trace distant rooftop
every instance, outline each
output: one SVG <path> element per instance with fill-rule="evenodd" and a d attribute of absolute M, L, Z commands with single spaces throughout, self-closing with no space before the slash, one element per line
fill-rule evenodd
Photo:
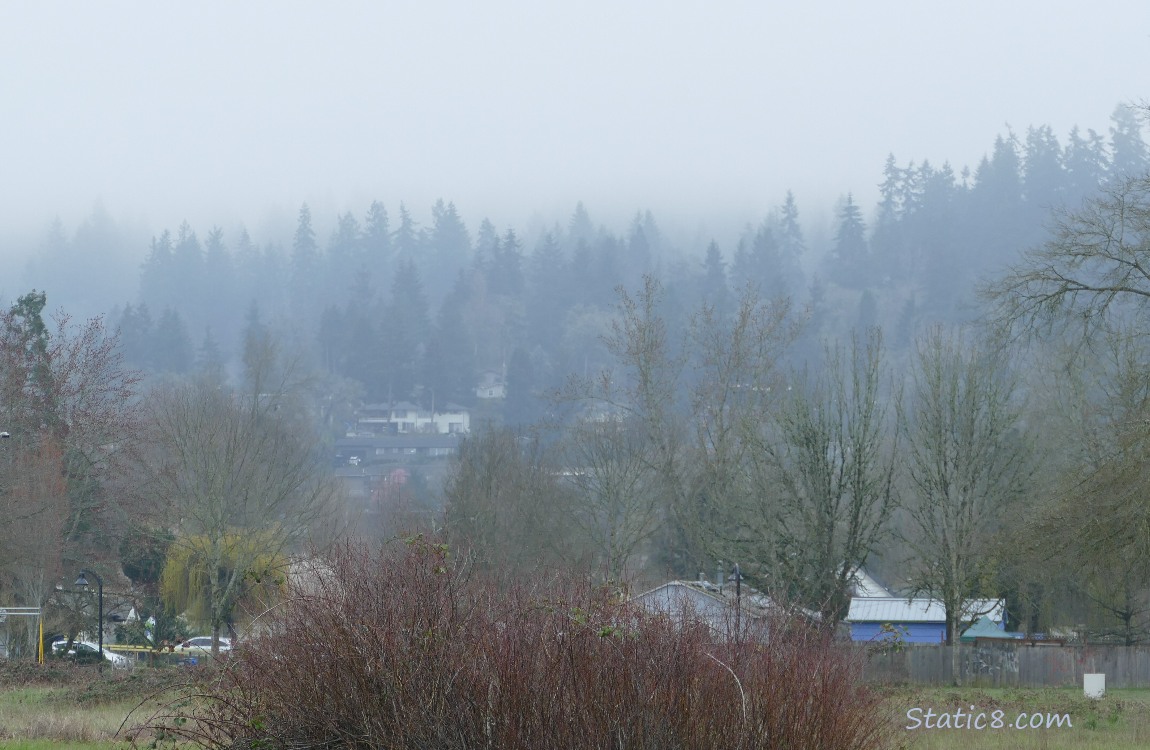
<path fill-rule="evenodd" d="M 851 599 L 847 622 L 909 623 L 914 622 L 946 622 L 945 605 L 940 600 L 922 598 L 910 599 L 895 597 L 856 597 Z M 1004 600 L 984 599 L 972 599 L 967 601 L 965 620 L 984 614 L 996 622 L 1001 622 L 1004 616 Z"/>

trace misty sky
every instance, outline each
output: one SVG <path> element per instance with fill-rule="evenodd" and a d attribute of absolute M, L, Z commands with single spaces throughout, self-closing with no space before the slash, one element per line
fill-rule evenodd
<path fill-rule="evenodd" d="M 6 230 L 59 217 L 72 226 L 99 201 L 112 214 L 163 229 L 188 218 L 197 229 L 242 220 L 253 226 L 270 210 L 292 215 L 307 200 L 318 218 L 350 210 L 361 216 L 374 198 L 393 211 L 403 199 L 421 220 L 436 197 L 454 201 L 472 230 L 484 215 L 500 226 L 523 225 L 535 213 L 564 218 L 581 199 L 598 221 L 623 220 L 637 209 L 651 208 L 662 222 L 743 213 L 753 220 L 780 203 L 788 187 L 808 210 L 851 190 L 870 209 L 885 156 L 974 166 L 1008 124 L 1024 135 L 1027 125 L 1050 124 L 1062 142 L 1073 124 L 1105 133 L 1115 104 L 1150 98 L 1150 4 L 1144 0 L 1097 0 L 1087 4 L 970 0 L 962 2 L 617 2 L 360 2 L 28 3 L 0 1 L 0 130 L 0 223 Z"/>

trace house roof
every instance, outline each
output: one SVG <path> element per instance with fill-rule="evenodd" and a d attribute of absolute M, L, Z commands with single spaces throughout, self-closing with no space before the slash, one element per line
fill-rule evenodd
<path fill-rule="evenodd" d="M 946 623 L 945 605 L 940 601 L 933 599 L 910 599 L 895 597 L 853 597 L 851 602 L 847 618 L 847 622 L 922 623 Z M 1004 600 L 972 599 L 966 602 L 965 610 L 972 616 L 984 614 L 996 622 L 1001 622 L 1004 616 Z"/>
<path fill-rule="evenodd" d="M 745 584 L 737 588 L 733 582 L 721 587 L 708 581 L 672 580 L 646 592 L 633 596 L 632 600 L 646 605 L 673 602 L 679 606 L 684 603 L 703 606 L 712 609 L 716 607 L 729 608 L 739 604 L 743 613 L 762 618 L 773 612 L 789 611 L 815 621 L 822 619 L 819 613 L 800 607 L 785 608 L 766 595 Z"/>
<path fill-rule="evenodd" d="M 960 636 L 960 642 L 971 642 L 979 638 L 991 638 L 1002 639 L 1006 638 L 1015 639 L 1022 637 L 1020 633 L 1014 633 L 1005 631 L 987 615 L 981 617 Z"/>
<path fill-rule="evenodd" d="M 877 580 L 867 573 L 865 569 L 860 568 L 852 575 L 855 591 L 855 595 L 859 597 L 875 598 L 877 597 L 892 598 L 892 592 L 880 584 Z"/>
<path fill-rule="evenodd" d="M 677 606 L 687 603 L 694 605 L 729 607 L 736 605 L 735 589 L 733 585 L 721 589 L 709 582 L 674 580 L 632 597 L 632 601 L 648 604 L 673 602 Z M 745 586 L 739 602 L 744 612 L 757 617 L 765 616 L 769 607 L 774 606 L 770 599 Z"/>

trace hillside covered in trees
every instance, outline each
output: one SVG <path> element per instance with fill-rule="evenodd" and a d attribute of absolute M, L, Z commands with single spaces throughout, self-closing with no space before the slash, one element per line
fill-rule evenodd
<path fill-rule="evenodd" d="M 893 347 L 905 348 L 913 331 L 924 324 L 973 318 L 974 283 L 1044 240 L 1054 210 L 1075 206 L 1117 175 L 1141 173 L 1148 163 L 1137 112 L 1122 105 L 1115 110 L 1108 135 L 1074 130 L 1062 140 L 1045 125 L 997 137 L 974 170 L 927 162 L 901 164 L 892 154 L 877 177 L 881 198 L 876 206 L 860 206 L 848 192 L 837 205 L 831 227 L 804 226 L 801 196 L 783 194 L 758 223 L 744 227 L 735 246 L 664 235 L 655 216 L 641 210 L 621 232 L 597 224 L 587 208 L 578 204 L 565 224 L 532 228 L 465 225 L 453 203 L 439 201 L 424 218 L 403 204 L 389 207 L 375 201 L 363 211 L 323 218 L 331 234 L 318 236 L 309 206 L 301 206 L 290 245 L 258 242 L 243 228 L 172 226 L 152 238 L 138 275 L 136 296 L 102 301 L 88 280 L 99 277 L 104 255 L 125 255 L 112 220 L 97 213 L 70 237 L 55 225 L 29 268 L 30 287 L 48 289 L 49 303 L 90 312 L 111 311 L 128 363 L 147 372 L 185 374 L 204 368 L 237 368 L 243 331 L 257 323 L 286 331 L 333 377 L 344 380 L 368 401 L 411 400 L 471 403 L 476 379 L 484 369 L 507 374 L 511 422 L 530 422 L 540 408 L 535 396 L 560 385 L 567 374 L 601 366 L 605 360 L 599 341 L 618 287 L 635 290 L 646 273 L 664 281 L 672 308 L 688 311 L 704 300 L 726 313 L 739 290 L 751 283 L 766 297 L 788 296 L 810 316 L 803 336 L 811 342 L 877 323 L 887 329 Z"/>
<path fill-rule="evenodd" d="M 10 394 L 43 392 L 43 404 L 11 396 L 6 407 L 26 438 L 48 424 L 51 439 L 20 443 L 20 497 L 47 493 L 70 556 L 99 555 L 140 573 L 139 585 L 199 612 L 216 633 L 231 626 L 235 608 L 261 592 L 243 583 L 282 563 L 306 541 L 338 533 L 329 450 L 367 403 L 477 409 L 443 486 L 429 489 L 453 542 L 493 576 L 561 565 L 613 581 L 689 577 L 734 560 L 757 587 L 820 612 L 827 623 L 843 619 L 856 570 L 867 565 L 903 592 L 929 594 L 945 602 L 953 638 L 966 598 L 1006 596 L 1015 625 L 1030 632 L 1086 624 L 1100 636 L 1134 643 L 1150 636 L 1141 466 L 1145 396 L 1141 255 L 1146 248 L 1150 159 L 1137 109 L 1117 107 L 1107 135 L 1072 130 L 1062 142 L 1047 126 L 999 136 L 974 169 L 889 158 L 878 174 L 878 205 L 862 206 L 847 192 L 826 227 L 806 222 L 801 197 L 787 192 L 731 244 L 671 235 L 645 210 L 620 231 L 602 226 L 582 203 L 552 227 L 467 227 L 454 203 L 438 201 L 426 216 L 378 202 L 321 221 L 303 204 L 285 243 L 260 240 L 243 228 L 174 226 L 150 238 L 129 299 L 100 300 L 101 265 L 124 250 L 116 223 L 99 211 L 71 235 L 55 224 L 29 267 L 29 284 L 47 292 L 21 296 L 3 318 Z M 84 393 L 61 392 L 64 372 L 89 373 L 83 351 L 98 352 L 116 391 L 94 424 L 124 424 L 130 440 L 66 430 L 61 409 Z M 52 307 L 109 312 L 103 328 L 45 327 Z M 475 388 L 486 372 L 505 382 L 505 397 L 479 405 Z M 62 486 L 42 491 L 33 486 L 42 466 L 67 466 Z M 1100 525 L 1078 506 L 1083 496 L 1104 504 L 1113 523 Z M 201 592 L 194 585 L 200 564 L 229 574 Z"/>

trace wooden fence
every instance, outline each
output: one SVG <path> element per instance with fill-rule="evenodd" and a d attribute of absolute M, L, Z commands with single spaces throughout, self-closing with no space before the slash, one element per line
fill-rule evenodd
<path fill-rule="evenodd" d="M 1105 673 L 1107 688 L 1150 688 L 1150 646 L 1044 646 L 995 643 L 951 646 L 931 644 L 909 644 L 897 651 L 868 654 L 863 674 L 867 681 L 886 684 L 953 685 L 951 648 L 959 649 L 959 667 L 963 684 L 990 687 L 1081 687 L 1085 673 Z"/>

